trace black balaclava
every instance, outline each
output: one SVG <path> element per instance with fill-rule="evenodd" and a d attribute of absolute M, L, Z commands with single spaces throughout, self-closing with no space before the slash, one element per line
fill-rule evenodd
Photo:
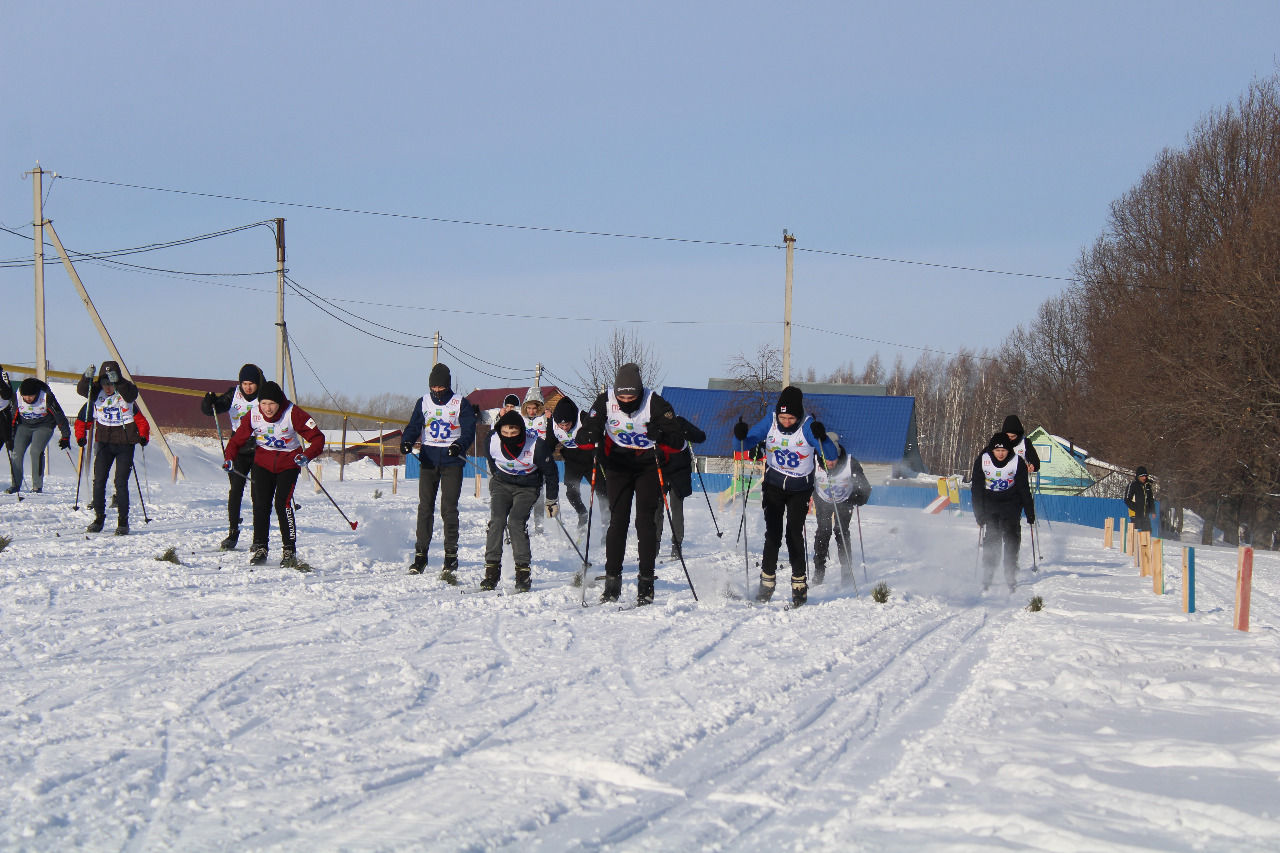
<path fill-rule="evenodd" d="M 436 363 L 430 373 L 428 383 L 429 387 L 444 387 L 446 391 L 440 392 L 429 391 L 429 395 L 432 401 L 438 405 L 442 405 L 452 398 L 451 375 L 449 368 L 443 363 Z"/>
<path fill-rule="evenodd" d="M 803 395 L 800 389 L 794 386 L 787 386 L 781 393 L 775 406 L 775 415 L 784 414 L 794 415 L 797 419 L 796 424 L 791 428 L 783 428 L 779 422 L 778 426 L 785 432 L 792 432 L 799 427 L 804 418 L 803 401 Z"/>
<path fill-rule="evenodd" d="M 1024 436 L 1025 431 L 1020 420 L 1016 415 L 1010 414 L 1005 419 L 1001 428 L 1001 432 L 1006 433 L 1014 433 L 1020 439 Z"/>
<path fill-rule="evenodd" d="M 621 394 L 636 394 L 636 399 L 628 404 L 618 401 L 619 409 L 628 414 L 634 414 L 639 408 L 643 399 L 643 387 L 639 366 L 634 363 L 628 363 L 619 367 L 615 378 L 614 389 L 615 398 Z"/>
<path fill-rule="evenodd" d="M 578 418 L 579 411 L 575 402 L 571 399 L 567 397 L 562 397 L 555 407 L 552 414 L 552 421 L 558 424 L 567 423 L 576 425 Z"/>
<path fill-rule="evenodd" d="M 494 427 L 504 453 L 510 458 L 518 457 L 524 447 L 526 439 L 526 425 L 522 415 L 516 410 L 512 410 L 501 416 Z M 501 433 L 502 426 L 514 426 L 520 429 L 516 436 L 508 438 Z"/>

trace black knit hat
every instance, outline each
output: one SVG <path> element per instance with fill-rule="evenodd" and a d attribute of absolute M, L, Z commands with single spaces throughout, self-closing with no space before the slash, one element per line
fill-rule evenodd
<path fill-rule="evenodd" d="M 286 398 L 282 389 L 279 384 L 273 381 L 267 381 L 259 389 L 258 396 L 260 401 L 273 401 L 280 405 L 285 404 Z"/>
<path fill-rule="evenodd" d="M 632 395 L 639 395 L 644 391 L 639 366 L 634 363 L 628 363 L 619 367 L 615 378 L 614 389 L 615 395 L 627 394 Z"/>
<path fill-rule="evenodd" d="M 1149 476 L 1146 468 L 1142 466 L 1138 466 L 1136 470 L 1135 475 L 1137 477 L 1145 476 Z"/>
<path fill-rule="evenodd" d="M 451 389 L 451 373 L 448 367 L 443 363 L 436 363 L 431 369 L 428 383 L 429 387 L 443 387 L 447 389 Z"/>
<path fill-rule="evenodd" d="M 500 431 L 503 426 L 515 426 L 520 428 L 522 435 L 526 429 L 526 424 L 522 415 L 516 410 L 512 410 L 501 416 L 497 421 L 494 426 L 495 431 L 499 431 L 499 435 L 501 435 Z"/>
<path fill-rule="evenodd" d="M 238 375 L 238 382 L 251 382 L 260 386 L 264 383 L 264 376 L 261 370 L 257 365 L 250 363 L 246 363 L 241 368 Z"/>
<path fill-rule="evenodd" d="M 782 390 L 775 407 L 775 414 L 790 414 L 801 420 L 804 416 L 803 401 L 803 395 L 800 389 L 794 386 L 788 386 Z"/>
<path fill-rule="evenodd" d="M 558 423 L 575 423 L 578 417 L 579 410 L 575 402 L 568 397 L 562 397 L 553 410 L 552 417 L 553 422 Z"/>
<path fill-rule="evenodd" d="M 998 432 L 993 435 L 988 444 L 988 451 L 999 447 L 1012 452 L 1013 448 L 1014 442 L 1010 440 L 1005 432 Z"/>
<path fill-rule="evenodd" d="M 40 392 L 40 381 L 33 377 L 27 377 L 20 383 L 19 390 L 19 394 L 24 397 L 29 396 L 37 396 Z"/>

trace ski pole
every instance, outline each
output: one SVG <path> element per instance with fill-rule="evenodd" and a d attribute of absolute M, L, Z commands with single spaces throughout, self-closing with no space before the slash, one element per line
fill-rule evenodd
<path fill-rule="evenodd" d="M 79 452 L 79 461 L 77 465 L 77 484 L 73 508 L 74 512 L 79 510 L 79 505 L 78 503 L 81 485 L 83 467 L 85 452 L 85 447 L 80 445 Z"/>
<path fill-rule="evenodd" d="M 979 524 L 977 551 L 975 559 L 975 579 L 981 582 L 981 561 L 982 551 L 985 535 L 985 524 Z"/>
<path fill-rule="evenodd" d="M 226 447 L 221 428 L 221 426 L 216 409 L 213 409 L 212 414 L 220 444 L 222 450 L 225 456 L 225 451 Z"/>
<path fill-rule="evenodd" d="M 151 520 L 148 515 L 147 510 L 140 483 L 138 479 L 137 469 L 136 465 L 131 465 L 132 471 L 139 496 L 139 500 L 143 511 L 145 524 L 149 524 Z"/>
<path fill-rule="evenodd" d="M 315 483 L 335 507 L 339 513 L 350 526 L 352 530 L 356 530 L 358 523 L 349 519 L 321 482 L 307 466 L 303 466 Z M 289 501 L 292 502 L 292 494 Z"/>
<path fill-rule="evenodd" d="M 1033 563 L 1032 573 L 1038 573 L 1038 564 L 1037 549 L 1036 532 L 1035 523 L 1030 524 L 1030 529 Z"/>
<path fill-rule="evenodd" d="M 590 497 L 588 511 L 588 520 L 586 540 L 584 544 L 583 563 L 581 570 L 581 583 L 582 589 L 581 606 L 586 608 L 586 592 L 588 584 L 587 568 L 591 565 L 587 560 L 591 543 L 592 521 L 595 503 L 596 475 L 599 464 L 598 444 L 593 457 L 590 487 Z"/>
<path fill-rule="evenodd" d="M 842 549 L 849 560 L 851 561 L 851 556 L 847 533 L 841 520 L 838 505 L 833 505 L 833 516 L 832 523 L 835 530 L 838 546 Z M 861 594 L 856 583 L 856 578 L 850 569 L 849 578 L 853 583 L 856 598 Z M 865 559 L 863 563 L 864 571 L 864 581 L 866 580 L 865 569 Z"/>
<path fill-rule="evenodd" d="M 553 517 L 557 522 L 572 546 L 585 566 L 590 566 L 586 559 L 560 518 L 560 514 L 558 511 Z"/>
<path fill-rule="evenodd" d="M 704 494 L 712 520 L 716 530 L 718 538 L 722 538 L 725 534 L 719 528 L 714 511 L 712 507 L 702 474 L 697 464 L 696 456 L 691 453 L 694 470 L 697 471 L 701 487 Z"/>
<path fill-rule="evenodd" d="M 655 444 L 653 448 L 660 490 L 669 527 L 674 531 L 674 525 L 666 492 L 658 446 Z M 677 553 L 695 602 L 699 600 L 684 559 L 682 548 L 677 548 Z"/>
<path fill-rule="evenodd" d="M 864 571 L 864 582 L 869 582 L 867 575 L 867 569 L 865 555 L 865 551 L 861 521 L 860 516 L 860 506 L 855 507 L 857 515 L 859 538 L 861 557 L 861 564 Z"/>

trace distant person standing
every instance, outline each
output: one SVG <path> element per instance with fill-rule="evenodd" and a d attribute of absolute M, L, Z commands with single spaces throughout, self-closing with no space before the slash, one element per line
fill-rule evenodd
<path fill-rule="evenodd" d="M 1146 467 L 1138 466 L 1135 472 L 1135 478 L 1130 484 L 1126 494 L 1125 501 L 1131 519 L 1136 530 L 1150 532 L 1152 528 L 1152 523 L 1151 519 L 1155 512 L 1155 499 Z"/>
<path fill-rule="evenodd" d="M 24 456 L 29 452 L 31 460 L 33 492 L 40 493 L 43 488 L 44 464 L 43 454 L 56 426 L 61 434 L 58 446 L 63 449 L 69 448 L 70 428 L 66 417 L 54 394 L 45 383 L 33 377 L 28 377 L 21 382 L 15 402 L 12 429 L 13 455 L 11 463 L 12 486 L 6 491 L 11 494 L 18 492 L 24 477 Z"/>

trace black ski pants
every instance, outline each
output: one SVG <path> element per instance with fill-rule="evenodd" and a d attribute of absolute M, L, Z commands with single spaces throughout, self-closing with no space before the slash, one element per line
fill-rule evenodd
<path fill-rule="evenodd" d="M 765 537 L 761 567 L 762 575 L 771 576 L 776 574 L 777 559 L 784 537 L 784 514 L 785 518 L 785 537 L 793 582 L 806 579 L 806 552 L 804 527 L 812 488 L 801 491 L 787 491 L 779 486 L 766 482 L 762 486 L 762 502 L 765 525 Z"/>
<path fill-rule="evenodd" d="M 655 514 L 661 500 L 656 464 L 652 452 L 635 453 L 627 450 L 616 450 L 606 458 L 604 466 L 610 515 L 606 539 L 606 575 L 620 578 L 626 548 L 633 501 L 635 505 L 635 528 L 638 540 L 638 574 L 641 579 L 653 579 L 658 546 Z"/>
<path fill-rule="evenodd" d="M 993 514 L 986 519 L 982 550 L 983 558 L 983 583 L 984 587 L 991 583 L 997 563 L 1003 562 L 1004 573 L 1007 584 L 1011 587 L 1016 584 L 1021 531 L 1020 527 L 1021 509 L 1015 505 L 1014 509 L 1017 514 L 1007 513 Z"/>
<path fill-rule="evenodd" d="M 842 568 L 851 570 L 852 564 L 850 546 L 850 523 L 855 510 L 852 505 L 844 502 L 834 505 L 823 500 L 815 494 L 813 499 L 817 524 L 814 543 L 814 561 L 816 567 L 825 567 L 829 551 L 830 538 L 833 532 L 833 520 L 838 516 L 839 527 L 835 531 L 837 551 Z"/>
<path fill-rule="evenodd" d="M 256 450 L 256 443 L 248 442 L 232 461 L 232 472 L 228 472 L 229 482 L 228 505 L 229 526 L 230 530 L 238 530 L 241 524 L 243 496 L 250 474 Z"/>
<path fill-rule="evenodd" d="M 270 519 L 273 506 L 276 512 L 283 548 L 289 550 L 296 549 L 296 522 L 293 507 L 293 493 L 302 470 L 294 467 L 276 473 L 255 463 L 252 468 L 251 496 L 252 500 L 254 529 L 253 534 L 253 546 L 266 548 L 269 541 Z"/>
<path fill-rule="evenodd" d="M 127 526 L 129 513 L 129 477 L 133 467 L 135 444 L 123 444 L 97 443 L 94 460 L 93 504 L 96 517 L 101 518 L 105 515 L 106 501 L 105 495 L 108 472 L 114 463 L 114 484 L 119 523 Z"/>
<path fill-rule="evenodd" d="M 459 534 L 459 502 L 465 465 L 450 465 L 431 467 L 422 465 L 419 474 L 419 502 L 417 514 L 415 552 L 426 553 L 433 536 L 437 492 L 440 496 L 440 511 L 444 535 L 444 550 L 446 554 L 457 555 Z"/>

